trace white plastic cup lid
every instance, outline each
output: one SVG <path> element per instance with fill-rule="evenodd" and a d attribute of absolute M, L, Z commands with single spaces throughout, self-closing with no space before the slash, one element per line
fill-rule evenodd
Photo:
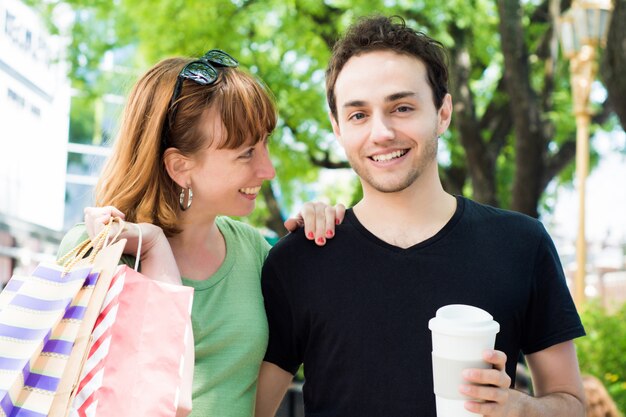
<path fill-rule="evenodd" d="M 450 304 L 437 309 L 436 316 L 429 321 L 429 329 L 434 332 L 456 336 L 465 336 L 489 334 L 497 334 L 500 329 L 500 324 L 493 320 L 493 316 L 484 310 L 474 306 L 459 304 Z"/>

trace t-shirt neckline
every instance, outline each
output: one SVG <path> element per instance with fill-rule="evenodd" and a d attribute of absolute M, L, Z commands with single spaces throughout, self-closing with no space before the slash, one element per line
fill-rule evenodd
<path fill-rule="evenodd" d="M 444 226 L 439 231 L 429 238 L 407 248 L 402 248 L 391 244 L 379 238 L 371 232 L 361 223 L 353 212 L 353 208 L 349 208 L 346 212 L 345 220 L 351 224 L 369 240 L 377 245 L 397 253 L 404 253 L 422 249 L 431 245 L 444 238 L 454 227 L 458 223 L 462 216 L 465 208 L 465 197 L 454 195 L 457 203 L 455 211 L 452 216 Z"/>
<path fill-rule="evenodd" d="M 228 220 L 226 217 L 218 217 L 216 220 L 216 224 L 225 241 L 226 251 L 226 255 L 224 260 L 218 269 L 214 273 L 203 280 L 193 280 L 183 277 L 181 277 L 183 285 L 194 288 L 196 290 L 201 290 L 208 289 L 215 286 L 228 276 L 235 263 L 235 255 L 232 250 L 235 246 L 234 238 L 226 224 Z"/>

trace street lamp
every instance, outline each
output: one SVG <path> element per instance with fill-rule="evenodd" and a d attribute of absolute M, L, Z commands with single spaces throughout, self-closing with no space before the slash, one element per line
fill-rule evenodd
<path fill-rule="evenodd" d="M 577 306 L 581 306 L 585 298 L 586 254 L 585 223 L 585 184 L 588 173 L 589 157 L 589 128 L 591 113 L 589 106 L 589 98 L 592 84 L 597 70 L 596 57 L 596 47 L 605 45 L 612 7 L 611 0 L 574 0 L 570 9 L 561 16 L 559 28 L 562 50 L 564 55 L 570 62 L 570 70 L 573 101 L 573 109 L 576 121 L 576 184 L 578 189 L 579 203 L 579 219 L 576 246 L 576 270 L 574 292 L 574 299 Z"/>

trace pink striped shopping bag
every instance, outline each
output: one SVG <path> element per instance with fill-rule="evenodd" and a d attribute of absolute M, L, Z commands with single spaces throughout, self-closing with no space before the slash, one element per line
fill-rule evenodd
<path fill-rule="evenodd" d="M 92 334 L 92 340 L 70 413 L 72 417 L 108 417 L 131 416 L 171 417 L 176 415 L 180 393 L 185 345 L 191 342 L 190 314 L 194 289 L 153 281 L 123 264 L 114 277 Z"/>

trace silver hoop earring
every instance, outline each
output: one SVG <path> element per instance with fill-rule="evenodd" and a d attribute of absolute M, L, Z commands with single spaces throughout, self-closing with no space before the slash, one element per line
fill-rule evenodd
<path fill-rule="evenodd" d="M 179 197 L 179 205 L 182 211 L 185 211 L 190 208 L 191 204 L 192 204 L 193 196 L 192 188 L 190 187 L 184 188 L 184 186 L 181 190 Z M 186 196 L 186 191 L 188 191 L 188 196 Z M 185 201 L 186 199 L 186 203 L 185 205 Z"/>

